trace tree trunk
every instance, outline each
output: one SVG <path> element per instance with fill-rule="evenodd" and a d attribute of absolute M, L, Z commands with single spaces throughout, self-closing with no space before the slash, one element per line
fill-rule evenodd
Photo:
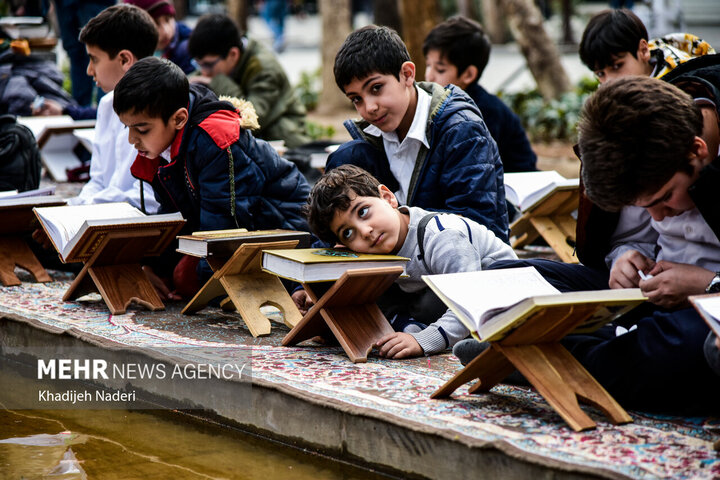
<path fill-rule="evenodd" d="M 478 11 L 474 0 L 457 0 L 457 4 L 458 14 L 470 19 L 477 21 L 479 21 Z"/>
<path fill-rule="evenodd" d="M 398 0 L 375 0 L 373 10 L 374 20 L 375 24 L 390 27 L 397 31 L 402 38 L 402 26 L 398 4 Z"/>
<path fill-rule="evenodd" d="M 508 42 L 511 37 L 504 16 L 502 4 L 500 0 L 481 0 L 482 14 L 483 19 L 482 23 L 485 30 L 493 44 L 503 44 Z"/>
<path fill-rule="evenodd" d="M 226 5 L 228 16 L 236 22 L 244 35 L 248 30 L 247 21 L 249 14 L 249 9 L 248 0 L 227 0 Z"/>
<path fill-rule="evenodd" d="M 571 19 L 573 6 L 571 0 L 562 0 L 562 14 L 563 34 L 563 38 L 562 43 L 569 45 L 575 44 L 574 40 L 571 24 Z"/>
<path fill-rule="evenodd" d="M 504 7 L 509 20 L 511 30 L 527 62 L 528 67 L 536 81 L 540 93 L 546 99 L 556 99 L 570 90 L 570 83 L 567 75 L 560 61 L 558 49 L 554 43 L 548 36 L 544 28 L 542 15 L 532 0 L 505 0 Z"/>
<path fill-rule="evenodd" d="M 400 7 L 403 29 L 403 38 L 410 54 L 411 60 L 416 64 L 416 80 L 423 80 L 425 71 L 425 62 L 422 50 L 422 45 L 426 36 L 439 21 L 437 0 L 400 0 Z"/>
<path fill-rule="evenodd" d="M 322 39 L 321 43 L 322 57 L 322 93 L 318 108 L 319 113 L 329 113 L 341 108 L 348 108 L 350 104 L 348 99 L 336 85 L 333 70 L 335 55 L 344 41 L 351 31 L 351 13 L 350 0 L 320 0 L 318 5 L 322 21 Z"/>

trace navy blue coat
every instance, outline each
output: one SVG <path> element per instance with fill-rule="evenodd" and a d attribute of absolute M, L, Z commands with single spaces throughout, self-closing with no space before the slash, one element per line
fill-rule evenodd
<path fill-rule="evenodd" d="M 181 211 L 190 231 L 241 228 L 252 230 L 276 228 L 309 231 L 301 209 L 309 193 L 310 186 L 294 164 L 278 156 L 274 149 L 264 141 L 256 139 L 247 130 L 240 128 L 238 113 L 230 103 L 218 100 L 214 93 L 202 85 L 192 85 L 189 106 L 189 121 L 176 137 L 171 149 L 171 162 L 163 165 L 163 159 L 148 159 L 139 155 L 130 170 L 136 178 L 150 182 L 160 205 L 160 213 Z M 233 175 L 229 172 L 232 164 Z M 234 189 L 231 180 L 234 176 Z"/>
<path fill-rule="evenodd" d="M 477 107 L 461 89 L 452 85 L 444 88 L 429 81 L 415 84 L 432 96 L 426 134 L 430 148 L 421 147 L 412 175 L 408 193 L 407 205 L 420 207 L 429 210 L 455 213 L 472 219 L 484 225 L 504 241 L 508 242 L 508 221 L 503 178 L 503 168 L 496 144 L 489 132 Z M 382 137 L 370 136 L 362 130 L 370 124 L 364 121 L 348 121 L 344 123 L 353 138 L 372 145 L 378 153 L 374 155 L 377 165 L 374 169 L 363 156 L 353 154 L 357 149 L 357 141 L 342 146 L 328 158 L 327 170 L 342 164 L 350 163 L 368 169 L 391 189 L 394 181 L 384 151 Z"/>
<path fill-rule="evenodd" d="M 479 108 L 487 127 L 497 144 L 505 172 L 514 172 L 535 171 L 537 159 L 518 116 L 500 99 L 496 96 L 491 94 L 478 84 L 476 83 L 468 86 L 465 90 Z"/>

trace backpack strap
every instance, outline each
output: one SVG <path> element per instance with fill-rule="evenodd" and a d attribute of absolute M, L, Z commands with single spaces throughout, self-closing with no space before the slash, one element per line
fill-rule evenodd
<path fill-rule="evenodd" d="M 421 260 L 426 270 L 430 271 L 428 266 L 424 257 L 424 240 L 425 232 L 427 225 L 431 219 L 437 216 L 437 213 L 429 213 L 422 218 L 418 224 L 417 229 L 417 240 L 419 251 L 418 260 Z"/>

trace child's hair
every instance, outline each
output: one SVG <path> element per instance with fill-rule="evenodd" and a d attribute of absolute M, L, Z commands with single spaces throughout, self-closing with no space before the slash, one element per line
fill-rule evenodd
<path fill-rule="evenodd" d="M 455 16 L 433 28 L 427 36 L 423 44 L 423 54 L 426 56 L 430 50 L 438 50 L 442 56 L 457 68 L 458 75 L 462 74 L 469 66 L 474 65 L 478 70 L 477 77 L 472 80 L 473 84 L 479 79 L 488 62 L 491 48 L 491 41 L 480 24 L 476 22 L 461 16 Z"/>
<path fill-rule="evenodd" d="M 393 29 L 383 26 L 369 25 L 352 32 L 346 39 L 335 56 L 334 71 L 336 85 L 342 90 L 355 79 L 363 79 L 374 73 L 393 75 L 399 79 L 403 63 L 410 61 L 410 56 L 406 47 L 399 35 Z"/>
<path fill-rule="evenodd" d="M 153 57 L 149 57 L 136 62 L 125 74 L 116 86 L 114 91 L 113 108 L 118 115 L 128 112 L 135 113 L 145 112 L 149 117 L 155 118 L 160 117 L 165 124 L 178 109 L 188 106 L 189 96 L 189 86 L 187 78 L 182 70 L 170 60 Z"/>
<path fill-rule="evenodd" d="M 692 174 L 693 170 L 688 157 L 695 137 L 701 135 L 703 126 L 702 114 L 690 96 L 673 85 L 653 78 L 632 76 L 618 79 L 603 85 L 585 102 L 578 127 L 580 157 L 582 161 L 582 178 L 588 197 L 602 208 L 613 211 L 619 210 L 624 206 L 634 204 L 640 196 L 654 194 L 678 172 Z"/>
<path fill-rule="evenodd" d="M 226 15 L 222 14 L 209 14 L 201 17 L 198 21 L 189 38 L 188 47 L 191 57 L 199 59 L 209 55 L 217 55 L 223 58 L 227 56 L 232 47 L 237 47 L 242 53 L 243 47 L 241 38 L 242 36 L 241 31 L 234 21 Z"/>
<path fill-rule="evenodd" d="M 641 40 L 648 40 L 648 32 L 642 21 L 630 10 L 624 9 L 603 10 L 591 18 L 583 33 L 579 48 L 579 54 L 583 63 L 593 71 L 601 69 L 612 64 L 614 56 L 624 52 L 628 52 L 637 58 L 638 45 Z"/>
<path fill-rule="evenodd" d="M 133 5 L 121 4 L 106 8 L 88 22 L 81 30 L 79 36 L 79 41 L 87 45 L 95 46 L 107 53 L 110 58 L 114 58 L 122 50 L 128 50 L 138 59 L 153 55 L 156 46 L 158 42 L 158 35 L 157 28 L 153 19 L 146 11 Z"/>
<path fill-rule="evenodd" d="M 331 229 L 330 224 L 334 217 L 336 212 L 347 210 L 355 196 L 380 197 L 379 188 L 380 184 L 375 178 L 362 168 L 352 165 L 346 164 L 333 169 L 325 173 L 312 188 L 304 209 L 311 231 L 322 240 L 328 242 L 335 242 L 339 240 Z"/>

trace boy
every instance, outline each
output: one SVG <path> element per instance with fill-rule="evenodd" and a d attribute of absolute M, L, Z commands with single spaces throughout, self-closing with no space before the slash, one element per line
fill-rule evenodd
<path fill-rule="evenodd" d="M 188 44 L 191 31 L 190 27 L 181 22 L 176 21 L 176 12 L 172 2 L 165 0 L 124 0 L 124 3 L 132 4 L 141 8 L 151 15 L 157 27 L 158 33 L 158 41 L 156 49 L 162 57 L 168 59 L 180 67 L 188 75 L 195 70 L 188 48 Z"/>
<path fill-rule="evenodd" d="M 106 94 L 99 102 L 90 168 L 90 178 L 77 197 L 69 199 L 69 204 L 83 204 L 125 201 L 149 213 L 156 213 L 158 206 L 152 192 L 130 175 L 130 166 L 137 153 L 127 141 L 127 132 L 112 108 L 113 100 L 113 90 L 118 82 L 137 60 L 152 54 L 157 41 L 157 31 L 151 17 L 142 9 L 129 5 L 116 5 L 106 9 L 89 21 L 80 33 L 79 39 L 84 44 L 90 59 L 86 72 Z"/>
<path fill-rule="evenodd" d="M 678 65 L 694 57 L 714 53 L 714 49 L 706 42 L 691 34 L 677 33 L 649 41 L 647 30 L 642 22 L 632 11 L 625 9 L 605 10 L 592 17 L 583 33 L 579 49 L 580 58 L 586 66 L 594 72 L 599 82 L 604 83 L 612 79 L 628 75 L 642 75 L 660 78 Z"/>
<path fill-rule="evenodd" d="M 301 209 L 309 192 L 309 186 L 294 164 L 279 157 L 270 145 L 253 137 L 247 128 L 257 124 L 251 106 L 238 110 L 228 102 L 219 100 L 207 87 L 200 85 L 189 86 L 186 76 L 178 66 L 167 60 L 150 57 L 137 62 L 117 84 L 113 107 L 128 130 L 127 139 L 138 151 L 137 158 L 130 168 L 133 176 L 151 184 L 163 212 L 180 211 L 187 222 L 186 231 L 218 230 L 231 228 L 308 230 Z M 200 281 L 210 272 L 202 262 L 198 270 Z"/>
<path fill-rule="evenodd" d="M 622 319 L 626 326 L 634 324 L 638 327 L 616 338 L 607 328 L 594 335 L 567 337 L 565 344 L 596 378 L 621 403 L 648 410 L 678 413 L 716 412 L 720 384 L 703 353 L 703 344 L 712 345 L 707 326 L 687 301 L 689 295 L 720 291 L 720 244 L 717 226 L 710 223 L 713 209 L 699 203 L 706 198 L 696 189 L 709 187 L 702 181 L 717 156 L 720 140 L 716 106 L 700 105 L 677 87 L 652 78 L 627 77 L 603 86 L 585 103 L 579 129 L 579 148 L 583 164 L 582 177 L 588 198 L 606 211 L 622 210 L 619 230 L 625 235 L 616 235 L 610 255 L 610 288 L 639 287 L 654 305 Z"/>
<path fill-rule="evenodd" d="M 392 29 L 370 25 L 350 34 L 336 55 L 334 73 L 337 85 L 353 103 L 362 120 L 344 122 L 351 136 L 359 142 L 366 142 L 379 152 L 379 171 L 390 170 L 399 188 L 394 192 L 400 203 L 436 211 L 446 211 L 462 215 L 484 225 L 503 241 L 508 241 L 508 221 L 503 182 L 503 169 L 495 142 L 490 135 L 476 106 L 463 91 L 452 85 L 446 88 L 430 82 L 415 84 L 415 67 L 402 40 Z M 354 148 L 355 143 L 351 142 L 339 148 L 329 159 L 327 170 L 353 159 L 345 150 Z"/>
<path fill-rule="evenodd" d="M 458 15 L 436 26 L 427 36 L 423 44 L 423 52 L 426 63 L 425 77 L 427 81 L 434 82 L 444 86 L 453 84 L 463 89 L 472 99 L 479 108 L 487 127 L 497 144 L 505 172 L 536 171 L 536 156 L 532 149 L 519 119 L 502 100 L 486 91 L 478 82 L 488 62 L 491 44 L 481 25 Z"/>
<path fill-rule="evenodd" d="M 380 339 L 377 344 L 381 356 L 396 359 L 437 353 L 451 346 L 468 335 L 470 331 L 442 303 L 423 282 L 421 275 L 480 270 L 498 260 L 516 258 L 513 250 L 485 227 L 471 220 L 452 214 L 430 213 L 418 207 L 399 206 L 396 196 L 392 192 L 364 170 L 354 165 L 341 165 L 322 176 L 313 188 L 308 201 L 308 222 L 313 232 L 322 240 L 334 243 L 340 242 L 349 249 L 362 253 L 395 254 L 410 258 L 405 268 L 406 277 L 396 280 L 400 290 L 392 300 L 403 307 L 404 315 L 399 311 L 391 323 L 397 331 Z M 419 327 L 409 318 L 425 323 Z"/>
<path fill-rule="evenodd" d="M 208 85 L 219 96 L 226 95 L 245 99 L 252 103 L 257 113 L 260 129 L 255 133 L 256 137 L 268 140 L 283 140 L 288 148 L 295 148 L 309 142 L 305 125 L 305 109 L 291 86 L 283 69 L 273 54 L 257 42 L 242 36 L 237 26 L 229 17 L 218 13 L 201 17 L 191 35 L 189 42 L 189 51 L 197 63 L 201 75 L 191 77 L 191 81 Z"/>

